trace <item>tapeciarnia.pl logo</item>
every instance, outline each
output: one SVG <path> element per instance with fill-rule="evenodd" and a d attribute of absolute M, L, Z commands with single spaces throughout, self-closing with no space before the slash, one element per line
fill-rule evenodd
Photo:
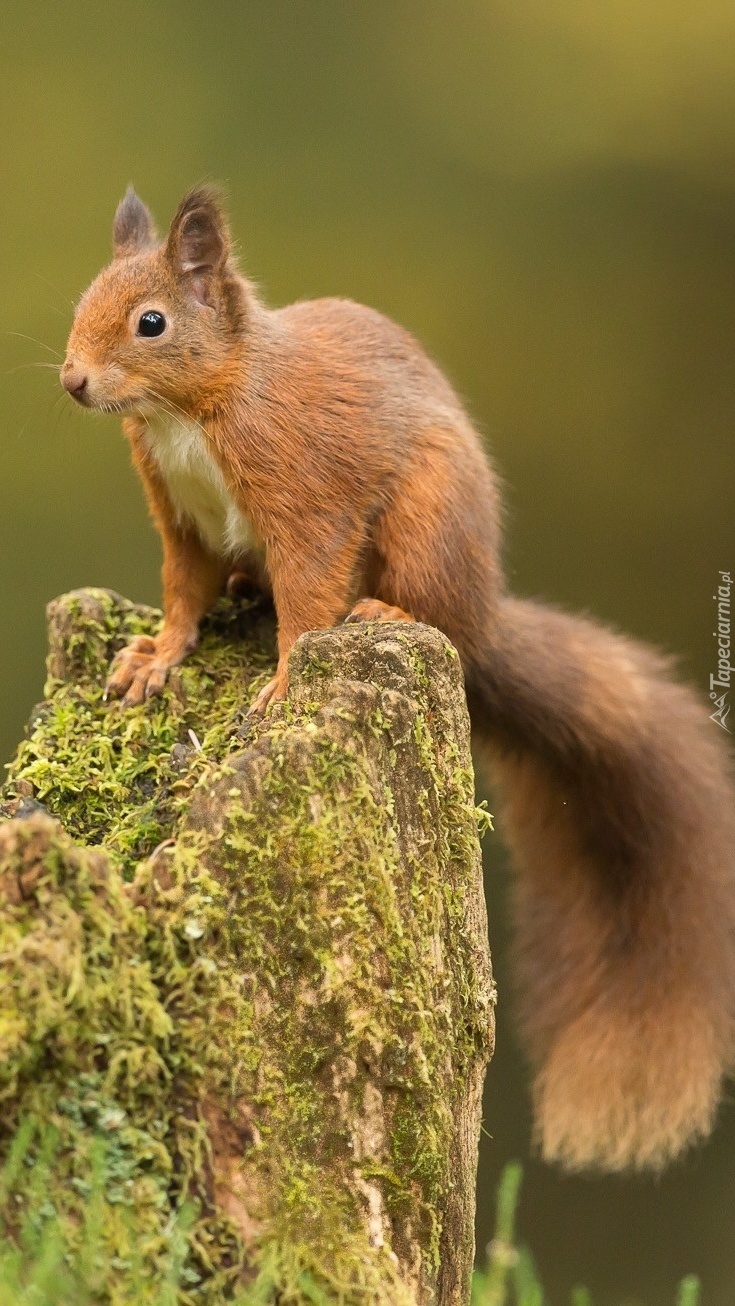
<path fill-rule="evenodd" d="M 721 571 L 717 593 L 712 596 L 717 605 L 717 629 L 712 633 L 718 642 L 718 669 L 716 675 L 710 674 L 710 698 L 714 701 L 716 709 L 709 718 L 731 734 L 727 721 L 731 705 L 727 702 L 733 668 L 730 662 L 731 644 L 731 611 L 730 594 L 732 583 L 730 572 Z"/>

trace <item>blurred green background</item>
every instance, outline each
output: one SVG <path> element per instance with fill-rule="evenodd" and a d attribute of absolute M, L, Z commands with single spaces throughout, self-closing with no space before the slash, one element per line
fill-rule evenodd
<path fill-rule="evenodd" d="M 3 634 L 0 752 L 9 757 L 43 681 L 45 600 L 85 583 L 110 586 L 139 601 L 158 602 L 159 549 L 115 421 L 77 412 L 46 368 L 62 354 L 73 301 L 107 258 L 114 206 L 131 179 L 165 225 L 185 188 L 207 177 L 226 182 L 243 263 L 272 303 L 334 292 L 368 302 L 410 327 L 448 370 L 486 434 L 509 486 L 508 565 L 515 588 L 594 613 L 683 655 L 684 671 L 704 689 L 714 662 L 712 595 L 719 570 L 735 567 L 735 369 L 735 7 L 721 0 L 694 8 L 680 0 L 563 0 L 551 6 L 541 0 L 374 0 L 370 3 L 190 0 L 28 4 L 5 0 L 1 22 L 2 222 L 0 589 Z M 706 1306 L 730 1306 L 735 1298 L 735 1111 L 726 1106 L 712 1142 L 658 1182 L 569 1179 L 529 1160 L 520 1223 L 556 1304 L 573 1282 L 587 1282 L 600 1306 L 637 1301 L 666 1306 L 682 1273 L 701 1273 Z M 501 853 L 489 849 L 491 939 L 501 991 L 498 1052 L 489 1076 L 479 1198 L 478 1246 L 489 1236 L 494 1181 L 508 1156 L 529 1157 L 527 1080 L 507 1014 L 505 872 Z"/>

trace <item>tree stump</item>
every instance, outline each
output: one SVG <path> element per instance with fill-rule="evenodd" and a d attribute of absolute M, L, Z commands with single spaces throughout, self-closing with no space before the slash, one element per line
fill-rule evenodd
<path fill-rule="evenodd" d="M 272 667 L 272 619 L 256 605 L 221 605 L 206 623 L 199 649 L 172 675 L 163 697 L 129 712 L 101 698 L 110 656 L 133 634 L 154 632 L 159 615 L 102 590 L 86 590 L 51 603 L 47 698 L 34 711 L 4 792 L 0 830 L 0 1146 L 9 1163 L 0 1190 L 5 1234 L 51 1220 L 72 1259 L 82 1257 L 93 1205 L 98 1253 L 91 1273 L 100 1302 L 160 1301 L 161 1284 L 176 1284 L 174 1301 L 214 1304 L 239 1291 L 244 1302 L 466 1304 L 469 1296 L 481 1089 L 493 1035 L 493 995 L 463 681 L 456 651 L 438 631 L 419 625 L 346 626 L 303 636 L 292 653 L 290 698 L 263 721 L 248 720 L 245 708 Z"/>

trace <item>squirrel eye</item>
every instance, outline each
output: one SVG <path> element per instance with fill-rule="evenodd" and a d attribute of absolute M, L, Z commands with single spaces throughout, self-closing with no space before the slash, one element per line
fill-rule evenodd
<path fill-rule="evenodd" d="M 155 311 L 146 311 L 139 319 L 137 330 L 137 335 L 148 338 L 160 336 L 166 328 L 166 320 L 162 313 Z"/>

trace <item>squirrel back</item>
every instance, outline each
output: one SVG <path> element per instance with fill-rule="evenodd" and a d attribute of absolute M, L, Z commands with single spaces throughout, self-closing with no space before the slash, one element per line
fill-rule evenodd
<path fill-rule="evenodd" d="M 735 819 L 729 759 L 694 694 L 671 679 L 667 663 L 650 649 L 588 621 L 507 594 L 500 562 L 500 487 L 480 440 L 450 384 L 411 336 L 376 312 L 342 300 L 317 300 L 269 311 L 235 266 L 227 224 L 215 192 L 202 188 L 186 196 L 160 245 L 146 207 L 129 191 L 114 220 L 115 258 L 86 292 L 77 310 L 61 380 L 85 407 L 119 411 L 163 544 L 164 625 L 156 639 L 138 639 L 116 659 L 107 688 L 131 705 L 160 690 L 168 670 L 196 643 L 198 622 L 233 571 L 271 589 L 278 618 L 278 673 L 255 702 L 258 711 L 287 692 L 289 648 L 300 634 L 344 619 L 415 619 L 437 626 L 455 643 L 463 664 L 475 738 L 499 786 L 507 836 L 517 860 L 517 952 L 523 1028 L 535 1071 L 536 1132 L 543 1155 L 573 1168 L 660 1167 L 709 1130 L 735 1050 Z"/>

